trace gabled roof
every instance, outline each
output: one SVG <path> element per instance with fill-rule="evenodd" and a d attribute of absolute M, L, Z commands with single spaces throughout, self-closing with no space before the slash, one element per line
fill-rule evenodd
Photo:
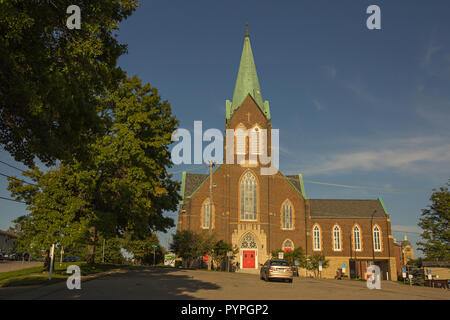
<path fill-rule="evenodd" d="M 311 199 L 310 202 L 311 218 L 371 218 L 373 213 L 373 218 L 385 218 L 387 213 L 386 213 L 380 200 L 352 200 L 330 199 Z"/>
<path fill-rule="evenodd" d="M 290 175 L 284 176 L 289 183 L 296 189 L 296 191 L 300 193 L 304 199 L 308 199 L 306 195 L 305 188 L 304 189 L 303 179 L 301 174 L 297 174 L 299 175 Z"/>
<path fill-rule="evenodd" d="M 186 198 L 190 198 L 205 181 L 209 178 L 209 174 L 187 174 L 186 172 L 185 176 L 185 180 L 183 185 L 184 187 L 184 194 L 182 194 L 183 201 Z"/>
<path fill-rule="evenodd" d="M 232 101 L 226 100 L 226 118 L 230 119 L 232 115 L 242 104 L 249 94 L 252 97 L 267 119 L 270 119 L 269 101 L 263 101 L 253 56 L 248 31 L 248 26 L 247 26 L 244 40 L 244 44 L 237 78 Z"/>

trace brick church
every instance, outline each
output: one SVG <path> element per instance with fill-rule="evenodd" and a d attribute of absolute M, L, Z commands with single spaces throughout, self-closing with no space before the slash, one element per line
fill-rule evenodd
<path fill-rule="evenodd" d="M 191 230 L 197 232 L 209 232 L 210 226 L 217 238 L 232 244 L 239 252 L 235 259 L 241 269 L 247 270 L 256 269 L 269 258 L 274 250 L 292 250 L 297 247 L 302 247 L 308 256 L 320 253 L 330 260 L 329 267 L 323 270 L 322 277 L 334 278 L 337 270 L 345 265 L 345 273 L 352 278 L 364 278 L 367 266 L 373 262 L 381 268 L 383 279 L 396 280 L 397 276 L 389 215 L 381 199 L 371 200 L 311 199 L 307 197 L 301 174 L 295 175 L 284 175 L 279 171 L 272 175 L 260 175 L 261 162 L 253 160 L 252 155 L 260 155 L 262 149 L 267 145 L 267 154 L 271 154 L 271 117 L 268 101 L 263 101 L 249 38 L 246 30 L 240 64 L 232 101 L 226 101 L 225 129 L 235 129 L 233 157 L 235 158 L 234 164 L 229 164 L 225 161 L 215 169 L 211 178 L 214 184 L 212 206 L 210 200 L 210 174 L 190 174 L 183 171 L 180 206 L 177 226 L 178 230 Z M 241 128 L 251 134 L 239 135 Z M 267 135 L 260 134 L 263 129 L 267 129 Z"/>

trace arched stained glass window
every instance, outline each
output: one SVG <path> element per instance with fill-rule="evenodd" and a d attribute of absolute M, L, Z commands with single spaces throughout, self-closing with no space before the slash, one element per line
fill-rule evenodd
<path fill-rule="evenodd" d="M 290 201 L 286 201 L 283 206 L 282 211 L 282 228 L 285 229 L 293 229 L 293 209 L 291 204 Z"/>
<path fill-rule="evenodd" d="M 257 184 L 255 176 L 251 172 L 247 172 L 244 176 L 241 181 L 240 190 L 241 214 L 241 220 L 257 220 Z"/>
<path fill-rule="evenodd" d="M 286 239 L 283 244 L 282 247 L 285 252 L 288 251 L 292 251 L 294 248 L 294 246 L 291 240 L 287 239 Z"/>
<path fill-rule="evenodd" d="M 319 229 L 318 225 L 315 225 L 313 229 L 313 247 L 315 251 L 320 251 L 321 249 L 320 231 L 320 227 Z"/>
<path fill-rule="evenodd" d="M 337 224 L 333 229 L 333 247 L 334 251 L 340 251 L 341 249 L 341 241 L 340 232 L 340 228 Z"/>
<path fill-rule="evenodd" d="M 378 226 L 375 226 L 373 229 L 374 248 L 375 251 L 381 251 L 381 243 L 380 230 Z"/>
<path fill-rule="evenodd" d="M 251 233 L 247 233 L 243 238 L 241 245 L 241 248 L 248 249 L 258 248 L 255 240 L 252 234 Z"/>

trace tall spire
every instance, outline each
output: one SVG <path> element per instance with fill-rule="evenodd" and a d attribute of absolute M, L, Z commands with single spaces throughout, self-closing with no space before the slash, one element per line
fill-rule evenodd
<path fill-rule="evenodd" d="M 243 48 L 240 63 L 238 74 L 234 91 L 232 102 L 227 101 L 227 118 L 230 118 L 234 111 L 238 109 L 249 94 L 250 94 L 264 114 L 270 120 L 270 114 L 268 102 L 263 102 L 255 65 L 248 32 L 248 24 L 246 24 L 246 29 Z"/>

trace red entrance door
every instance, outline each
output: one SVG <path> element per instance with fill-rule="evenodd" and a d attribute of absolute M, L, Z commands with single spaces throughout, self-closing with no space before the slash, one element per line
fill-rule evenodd
<path fill-rule="evenodd" d="M 242 267 L 245 268 L 255 268 L 255 251 L 253 250 L 244 250 L 243 253 L 243 260 Z"/>

